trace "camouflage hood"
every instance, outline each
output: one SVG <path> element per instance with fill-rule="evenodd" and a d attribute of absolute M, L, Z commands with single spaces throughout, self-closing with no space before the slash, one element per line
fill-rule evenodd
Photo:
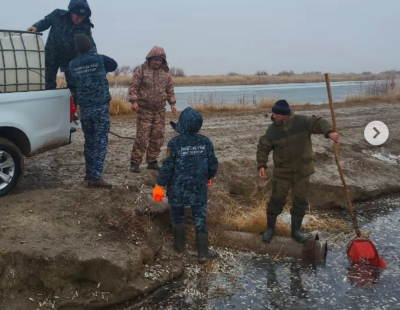
<path fill-rule="evenodd" d="M 188 107 L 182 112 L 179 118 L 179 120 L 177 124 L 173 122 L 170 123 L 174 130 L 179 133 L 182 134 L 198 133 L 202 127 L 203 121 L 202 115 L 197 111 L 192 108 Z"/>
<path fill-rule="evenodd" d="M 149 59 L 152 57 L 156 57 L 158 56 L 163 58 L 163 63 L 161 68 L 162 68 L 167 72 L 169 71 L 169 67 L 168 69 L 166 58 L 167 60 L 166 54 L 163 48 L 162 47 L 154 46 L 148 54 L 147 54 L 146 58 L 146 62 L 149 66 Z"/>
<path fill-rule="evenodd" d="M 81 7 L 87 11 L 88 11 L 88 15 L 86 19 L 85 17 L 85 22 L 89 21 L 90 23 L 91 11 L 90 6 L 86 0 L 71 0 L 68 6 L 68 13 L 69 13 L 76 7 Z"/>
<path fill-rule="evenodd" d="M 146 57 L 146 60 L 149 60 L 149 58 L 159 56 L 163 57 L 163 58 L 166 62 L 166 54 L 163 48 L 162 47 L 154 46 L 151 50 Z"/>

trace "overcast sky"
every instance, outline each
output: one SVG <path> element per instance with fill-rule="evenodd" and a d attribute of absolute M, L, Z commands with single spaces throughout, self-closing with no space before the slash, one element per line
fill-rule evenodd
<path fill-rule="evenodd" d="M 154 45 L 165 47 L 170 66 L 182 67 L 188 75 L 226 74 L 230 71 L 246 74 L 252 74 L 259 70 L 265 70 L 270 73 L 276 73 L 283 70 L 293 70 L 298 73 L 306 71 L 319 71 L 335 73 L 368 71 L 377 72 L 393 69 L 400 69 L 400 42 L 399 37 L 400 15 L 400 0 L 289 0 L 285 1 L 255 0 L 157 0 L 147 1 L 125 0 L 88 0 L 92 10 L 92 20 L 95 26 L 93 33 L 99 52 L 115 58 L 119 64 L 139 65 Z M 70 0 L 1 0 L 0 29 L 24 30 L 56 8 L 66 9 Z"/>

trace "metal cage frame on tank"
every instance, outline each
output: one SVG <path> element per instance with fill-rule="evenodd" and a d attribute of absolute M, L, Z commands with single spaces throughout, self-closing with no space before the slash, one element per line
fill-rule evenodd
<path fill-rule="evenodd" d="M 16 92 L 22 91 L 43 90 L 45 89 L 45 49 L 40 46 L 39 36 L 44 35 L 41 33 L 13 30 L 6 30 L 0 29 L 0 38 L 10 38 L 11 46 L 13 48 L 5 48 L 0 39 L 0 61 L 3 65 L 0 69 L 0 77 L 4 77 L 4 83 L 0 83 L 0 94 L 3 90 L 7 94 L 7 88 L 15 88 Z M 27 49 L 24 39 L 24 34 L 35 35 L 36 40 L 37 49 Z M 39 62 L 39 67 L 29 67 L 28 53 L 37 53 Z M 8 68 L 6 66 L 6 58 L 5 53 L 12 52 L 13 56 L 14 67 Z M 23 52 L 26 64 L 26 67 L 20 67 L 17 60 L 17 52 Z M 7 83 L 7 71 L 15 71 L 15 83 Z M 19 36 L 22 43 L 22 49 L 15 47 L 13 36 Z M 29 72 L 34 72 L 40 76 L 39 82 L 32 82 Z M 26 81 L 22 82 L 19 81 L 19 71 L 24 70 L 26 71 Z"/>

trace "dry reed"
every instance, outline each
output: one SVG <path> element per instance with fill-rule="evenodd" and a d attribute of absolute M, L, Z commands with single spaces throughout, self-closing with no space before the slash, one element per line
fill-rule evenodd
<path fill-rule="evenodd" d="M 393 89 L 389 90 L 386 94 L 379 95 L 363 94 L 355 96 L 350 96 L 345 99 L 346 104 L 347 103 L 360 103 L 381 102 L 393 102 L 400 101 L 400 85 L 396 85 Z"/>
<path fill-rule="evenodd" d="M 321 74 L 295 74 L 289 76 L 267 75 L 269 76 L 246 75 L 231 75 L 209 76 L 199 76 L 177 77 L 173 79 L 175 85 L 185 86 L 184 85 L 190 86 L 201 85 L 250 85 L 273 84 L 298 83 L 307 83 L 324 82 L 324 76 Z M 349 81 L 366 81 L 381 78 L 381 75 L 377 75 L 373 74 L 369 75 L 357 74 L 334 74 L 330 75 L 332 82 Z"/>
<path fill-rule="evenodd" d="M 118 98 L 112 98 L 112 100 L 110 102 L 110 115 L 113 116 L 126 115 L 131 114 L 134 112 L 131 110 L 131 106 L 129 103 L 122 100 Z"/>
<path fill-rule="evenodd" d="M 227 75 L 205 76 L 197 76 L 173 77 L 174 86 L 182 86 L 225 85 L 251 85 L 274 84 L 299 83 L 307 83 L 324 82 L 324 74 L 312 73 L 310 74 L 295 74 L 287 76 L 285 75 L 266 75 L 262 76 L 258 75 Z M 367 81 L 384 79 L 387 76 L 383 74 L 345 74 L 330 74 L 330 78 L 331 82 L 354 81 Z M 107 75 L 110 86 L 120 85 L 121 86 L 127 87 L 132 79 L 132 75 L 118 75 L 116 78 L 112 73 Z M 64 77 L 59 75 L 58 80 L 60 84 Z"/>
<path fill-rule="evenodd" d="M 219 191 L 215 199 L 222 207 L 210 209 L 210 214 L 208 222 L 211 227 L 217 227 L 222 230 L 234 230 L 259 234 L 265 231 L 267 222 L 266 217 L 266 208 L 269 197 L 266 196 L 256 199 L 252 197 L 253 203 L 250 207 L 242 207 L 238 202 L 223 191 Z M 320 231 L 340 233 L 350 233 L 352 230 L 351 223 L 341 219 L 337 219 L 312 215 L 303 227 L 304 232 Z M 276 230 L 277 235 L 286 236 L 290 236 L 290 225 L 280 218 L 277 219 Z M 283 214 L 288 214 L 290 209 L 290 202 L 285 206 Z"/>

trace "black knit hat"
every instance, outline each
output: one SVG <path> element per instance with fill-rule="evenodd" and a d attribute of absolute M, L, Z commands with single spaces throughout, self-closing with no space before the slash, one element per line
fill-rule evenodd
<path fill-rule="evenodd" d="M 89 52 L 92 48 L 92 44 L 88 36 L 84 34 L 78 34 L 75 38 L 75 48 L 78 53 L 83 54 Z"/>
<path fill-rule="evenodd" d="M 276 114 L 283 115 L 289 115 L 291 114 L 291 110 L 287 101 L 285 100 L 278 100 L 274 105 L 272 108 L 272 112 Z"/>

